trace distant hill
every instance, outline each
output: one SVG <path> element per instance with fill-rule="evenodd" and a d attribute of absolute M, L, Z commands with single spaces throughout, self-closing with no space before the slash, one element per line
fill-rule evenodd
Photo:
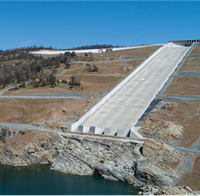
<path fill-rule="evenodd" d="M 102 44 L 104 45 L 95 44 L 97 45 L 89 45 L 77 47 L 70 48 L 67 50 L 75 50 L 90 49 L 96 49 L 111 48 L 118 47 L 122 47 L 124 46 L 120 46 L 116 45 L 117 46 L 111 45 Z"/>

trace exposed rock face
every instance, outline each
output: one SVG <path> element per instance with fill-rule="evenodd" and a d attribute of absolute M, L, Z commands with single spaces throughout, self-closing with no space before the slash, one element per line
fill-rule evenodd
<path fill-rule="evenodd" d="M 49 132 L 42 131 L 36 130 L 27 130 L 27 131 L 20 133 L 15 136 L 4 141 L 0 141 L 0 163 L 2 164 L 16 166 L 24 166 L 32 164 L 45 164 L 52 163 L 58 155 L 59 151 L 63 149 L 63 145 L 60 136 L 59 138 L 56 134 Z"/>
<path fill-rule="evenodd" d="M 153 184 L 159 186 L 168 185 L 168 186 L 172 184 L 173 183 L 173 179 L 177 178 L 179 174 L 174 170 L 169 167 L 149 159 L 144 159 L 146 160 L 142 160 L 138 161 L 137 166 L 136 174 L 136 178 L 143 182 L 143 184 Z"/>
<path fill-rule="evenodd" d="M 20 134 L 8 139 L 4 143 L 0 140 L 0 160 L 1 164 L 17 166 L 23 166 L 31 164 L 43 164 L 52 163 L 51 169 L 70 174 L 89 175 L 97 174 L 107 179 L 125 182 L 135 185 L 144 185 L 148 184 L 157 185 L 163 185 L 170 186 L 179 175 L 175 170 L 158 162 L 155 160 L 141 154 L 141 148 L 144 144 L 137 144 L 130 141 L 119 141 L 97 137 L 86 137 L 81 135 L 74 135 L 51 132 L 36 130 L 26 130 L 24 135 Z M 146 146 L 146 151 L 148 151 Z"/>
<path fill-rule="evenodd" d="M 151 139 L 147 140 L 144 143 L 142 152 L 144 156 L 152 158 L 157 161 L 172 162 L 178 161 L 182 159 L 183 157 L 181 152 L 162 142 L 156 142 L 155 140 Z"/>
<path fill-rule="evenodd" d="M 177 145 L 179 142 L 180 138 L 182 134 L 182 126 L 174 124 L 174 123 L 166 121 L 167 120 L 160 120 L 152 118 L 149 116 L 145 121 L 140 124 L 141 128 L 139 131 L 139 133 L 143 135 L 144 137 L 156 139 L 154 140 L 158 141 L 173 145 Z"/>
<path fill-rule="evenodd" d="M 164 186 L 159 188 L 158 186 L 148 186 L 150 185 L 142 187 L 141 186 L 139 194 L 148 195 L 199 195 L 200 193 L 200 191 L 193 191 L 190 187 L 186 186 Z"/>

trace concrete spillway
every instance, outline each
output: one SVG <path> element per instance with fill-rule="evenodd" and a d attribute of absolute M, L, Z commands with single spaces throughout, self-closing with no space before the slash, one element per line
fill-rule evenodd
<path fill-rule="evenodd" d="M 137 121 L 141 116 L 152 100 L 163 85 L 176 67 L 181 58 L 183 57 L 188 48 L 180 46 L 173 45 L 167 47 L 163 50 L 155 57 L 142 69 L 133 77 L 119 90 L 108 100 L 89 117 L 81 124 L 85 126 L 89 127 L 93 126 L 98 127 L 98 134 L 101 134 L 105 128 L 110 128 L 112 136 L 116 133 L 118 129 L 124 130 L 124 136 L 126 136 L 131 128 Z"/>

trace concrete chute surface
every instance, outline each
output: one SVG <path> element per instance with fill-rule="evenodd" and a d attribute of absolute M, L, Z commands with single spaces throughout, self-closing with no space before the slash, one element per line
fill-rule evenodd
<path fill-rule="evenodd" d="M 113 95 L 91 115 L 82 122 L 81 124 L 87 127 L 95 126 L 101 130 L 97 133 L 99 134 L 103 133 L 105 128 L 111 128 L 111 134 L 115 135 L 119 129 L 124 131 L 124 136 L 128 135 L 129 131 L 132 127 L 137 121 L 154 98 L 163 85 L 176 68 L 179 63 L 188 51 L 188 47 L 179 46 L 172 43 L 164 45 L 160 52 L 156 55 L 137 73 L 125 84 Z M 94 108 L 90 109 L 94 111 Z"/>

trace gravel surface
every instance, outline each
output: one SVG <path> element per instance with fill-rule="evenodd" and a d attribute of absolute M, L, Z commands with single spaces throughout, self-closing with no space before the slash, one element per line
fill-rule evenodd
<path fill-rule="evenodd" d="M 171 146 L 174 148 L 178 150 L 188 152 L 200 154 L 200 150 L 199 152 L 200 146 L 200 138 L 192 147 L 191 149 L 183 147 L 175 146 Z M 188 156 L 184 163 L 182 167 L 182 170 L 186 171 L 190 171 L 192 164 L 192 159 L 193 155 L 188 155 Z"/>
<path fill-rule="evenodd" d="M 89 97 L 95 95 L 99 97 L 100 97 L 104 96 L 107 92 L 107 91 L 105 92 L 98 92 L 82 95 L 84 94 L 70 92 L 64 93 L 55 93 L 39 94 L 32 94 L 26 95 L 24 96 L 37 97 L 59 97 L 66 98 L 71 97 L 80 98 L 84 98 Z M 22 94 L 20 97 L 23 96 Z"/>
<path fill-rule="evenodd" d="M 186 171 L 190 171 L 192 165 L 192 161 L 193 155 L 189 155 L 185 161 L 182 167 L 182 170 Z"/>
<path fill-rule="evenodd" d="M 200 138 L 192 147 L 193 150 L 199 150 L 200 148 Z"/>
<path fill-rule="evenodd" d="M 183 147 L 175 146 L 171 146 L 174 148 L 178 150 L 188 152 L 200 154 L 200 151 L 196 149 L 191 148 L 191 149 Z"/>
<path fill-rule="evenodd" d="M 12 128 L 23 129 L 21 130 L 30 129 L 45 130 L 49 131 L 51 130 L 41 128 L 39 127 L 26 124 L 14 124 L 0 123 L 0 126 L 4 126 Z"/>
<path fill-rule="evenodd" d="M 124 60 L 128 60 L 139 59 L 145 59 L 149 57 L 150 56 L 141 56 L 137 57 L 122 57 L 121 56 L 120 61 Z"/>
<path fill-rule="evenodd" d="M 200 76 L 200 72 L 179 72 L 175 74 L 177 75 L 175 76 Z"/>
<path fill-rule="evenodd" d="M 21 95 L 0 95 L 0 98 L 16 98 L 33 99 L 77 99 L 84 98 L 92 96 L 102 97 L 106 95 L 107 93 L 107 91 L 103 91 L 105 92 L 97 92 L 84 95 L 83 95 L 79 93 L 57 93 L 41 94 L 37 94 Z"/>
<path fill-rule="evenodd" d="M 189 57 L 200 57 L 200 54 L 192 54 L 194 55 L 189 55 Z"/>
<path fill-rule="evenodd" d="M 200 96 L 187 96 L 172 94 L 168 94 L 163 96 L 166 98 L 169 98 L 173 101 L 189 101 L 196 100 L 200 100 Z"/>

